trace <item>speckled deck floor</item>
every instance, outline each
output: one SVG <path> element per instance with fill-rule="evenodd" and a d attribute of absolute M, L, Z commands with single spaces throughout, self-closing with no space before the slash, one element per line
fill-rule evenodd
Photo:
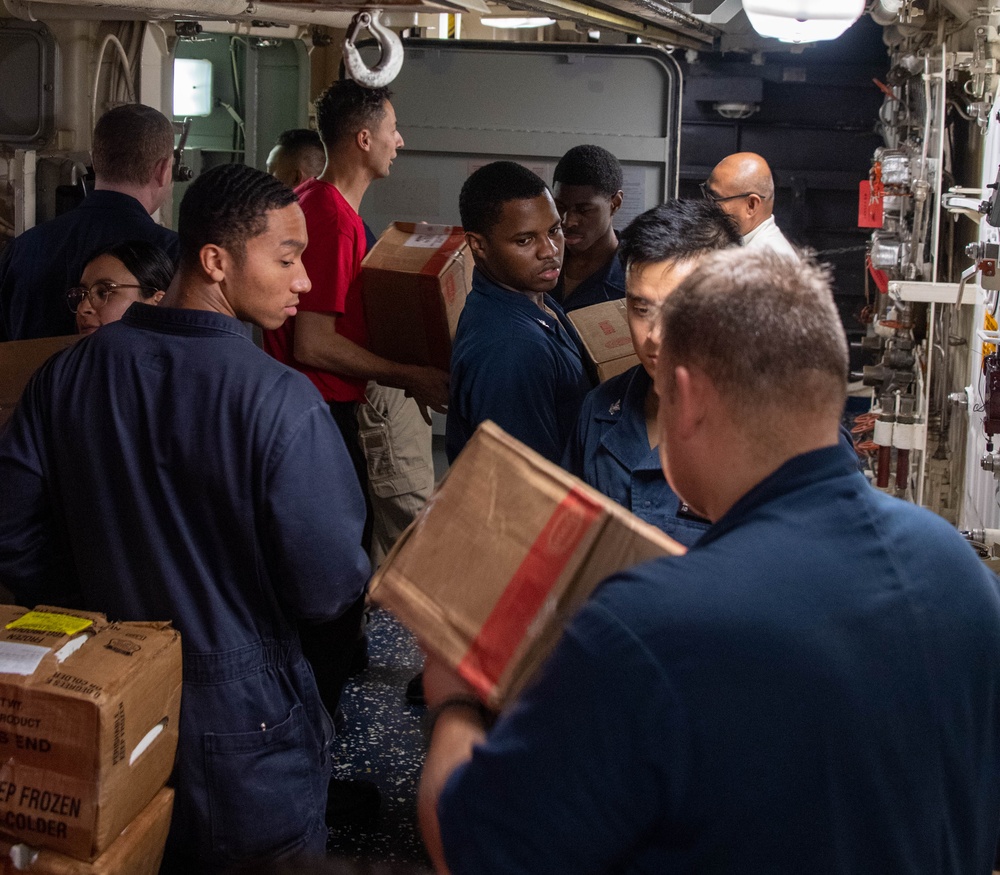
<path fill-rule="evenodd" d="M 408 705 L 405 700 L 405 686 L 422 667 L 422 656 L 411 634 L 388 612 L 376 608 L 372 613 L 368 629 L 370 666 L 366 671 L 349 682 L 342 696 L 341 707 L 346 719 L 346 732 L 338 739 L 335 749 L 335 775 L 344 778 L 360 778 L 374 781 L 382 792 L 382 810 L 377 825 L 365 829 L 349 826 L 332 830 L 327 848 L 331 854 L 369 863 L 408 863 L 430 866 L 418 832 L 415 806 L 416 790 L 424 754 L 421 721 L 423 709 Z"/>

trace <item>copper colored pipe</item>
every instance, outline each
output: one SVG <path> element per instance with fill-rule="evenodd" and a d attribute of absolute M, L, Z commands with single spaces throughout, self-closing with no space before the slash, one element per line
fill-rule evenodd
<path fill-rule="evenodd" d="M 889 484 L 891 464 L 891 447 L 887 446 L 879 446 L 877 461 L 877 478 L 876 483 L 879 488 L 887 488 Z"/>
<path fill-rule="evenodd" d="M 896 460 L 896 488 L 902 491 L 906 489 L 908 483 L 909 467 L 909 450 L 898 449 Z"/>

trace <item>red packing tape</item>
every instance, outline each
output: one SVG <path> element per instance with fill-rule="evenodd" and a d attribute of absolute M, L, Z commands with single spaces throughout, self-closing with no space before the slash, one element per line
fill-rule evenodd
<path fill-rule="evenodd" d="M 465 242 L 464 232 L 463 234 L 452 234 L 420 270 L 420 274 L 424 275 L 437 276 L 453 257 Z"/>
<path fill-rule="evenodd" d="M 485 697 L 491 692 L 545 601 L 553 586 L 591 526 L 601 513 L 602 506 L 575 488 L 561 501 L 539 534 L 487 618 L 458 667 L 458 673 Z"/>

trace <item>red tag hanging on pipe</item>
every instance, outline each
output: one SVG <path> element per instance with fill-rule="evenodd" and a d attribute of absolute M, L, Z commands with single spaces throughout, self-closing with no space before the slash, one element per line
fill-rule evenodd
<path fill-rule="evenodd" d="M 858 228 L 881 228 L 883 224 L 883 198 L 879 195 L 874 195 L 871 180 L 863 180 L 859 183 Z"/>

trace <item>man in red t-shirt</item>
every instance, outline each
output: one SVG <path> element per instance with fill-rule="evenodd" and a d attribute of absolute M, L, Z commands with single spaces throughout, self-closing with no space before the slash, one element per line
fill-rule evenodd
<path fill-rule="evenodd" d="M 374 180 L 386 177 L 398 149 L 403 147 L 388 89 L 367 89 L 348 79 L 333 83 L 317 100 L 317 124 L 328 158 L 322 174 L 301 184 L 296 190 L 306 221 L 310 242 L 302 257 L 313 288 L 281 328 L 264 333 L 264 348 L 273 356 L 308 376 L 328 403 L 351 455 L 364 493 L 368 494 L 368 467 L 359 442 L 357 412 L 369 381 L 403 390 L 421 406 L 444 412 L 448 398 L 448 373 L 435 368 L 402 364 L 385 359 L 367 350 L 361 295 L 361 262 L 367 250 L 365 226 L 358 212 L 365 192 Z M 341 645 L 346 640 L 359 639 L 365 601 L 362 597 L 354 608 L 333 623 L 301 630 L 305 654 L 311 659 L 326 706 L 334 714 L 354 653 Z M 370 550 L 371 514 L 369 509 L 364 548 Z"/>
<path fill-rule="evenodd" d="M 365 226 L 358 213 L 363 195 L 373 180 L 386 177 L 398 148 L 403 147 L 388 89 L 366 89 L 349 80 L 335 82 L 317 101 L 317 121 L 327 153 L 326 167 L 319 177 L 307 180 L 297 190 L 310 235 L 310 245 L 302 257 L 313 284 L 313 292 L 279 330 L 265 333 L 264 346 L 273 356 L 308 375 L 327 401 L 354 405 L 364 397 L 364 387 L 369 380 L 405 390 L 420 404 L 443 412 L 447 404 L 448 374 L 440 369 L 396 363 L 368 352 L 360 292 L 360 264 L 366 252 Z"/>

